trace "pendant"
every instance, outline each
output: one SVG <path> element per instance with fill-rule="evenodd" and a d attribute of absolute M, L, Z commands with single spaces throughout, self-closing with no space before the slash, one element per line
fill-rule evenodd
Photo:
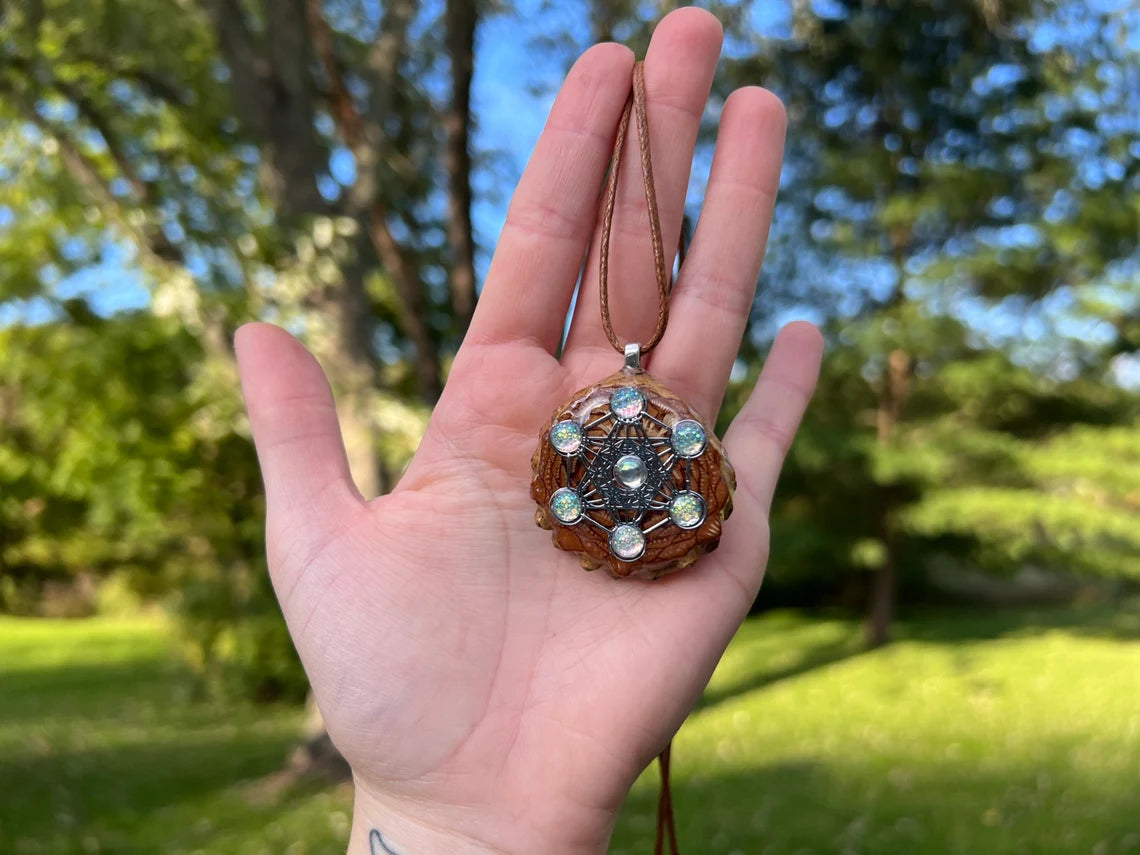
<path fill-rule="evenodd" d="M 576 394 L 543 426 L 532 462 L 531 494 L 538 506 L 535 517 L 537 525 L 552 532 L 554 546 L 578 554 L 583 567 L 589 571 L 605 567 L 614 578 L 644 575 L 654 579 L 689 565 L 718 545 L 723 521 L 731 512 L 735 475 L 715 434 L 688 405 L 640 366 L 640 348 L 635 344 L 625 346 L 625 368 Z"/>

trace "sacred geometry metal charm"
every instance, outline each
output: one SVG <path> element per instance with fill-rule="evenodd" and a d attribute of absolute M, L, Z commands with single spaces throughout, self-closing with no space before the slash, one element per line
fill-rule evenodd
<path fill-rule="evenodd" d="M 653 578 L 689 565 L 718 545 L 722 522 L 730 513 L 735 476 L 714 433 L 673 392 L 627 359 L 626 369 L 578 393 L 556 412 L 543 429 L 532 461 L 534 472 L 531 495 L 538 505 L 536 524 L 552 531 L 555 546 L 579 554 L 582 565 L 590 571 L 605 566 L 613 576 L 622 577 L 643 573 Z"/>

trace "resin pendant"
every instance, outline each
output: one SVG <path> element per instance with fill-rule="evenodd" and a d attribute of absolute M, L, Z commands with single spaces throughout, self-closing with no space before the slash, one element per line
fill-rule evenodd
<path fill-rule="evenodd" d="M 639 369 L 637 348 L 627 349 L 627 368 L 577 393 L 544 425 L 532 463 L 534 475 L 530 494 L 539 506 L 534 518 L 540 527 L 551 530 L 556 547 L 579 554 L 583 568 L 590 570 L 606 567 L 615 578 L 641 574 L 654 578 L 690 565 L 719 544 L 722 522 L 730 514 L 735 475 L 716 436 L 687 405 L 652 376 Z"/>

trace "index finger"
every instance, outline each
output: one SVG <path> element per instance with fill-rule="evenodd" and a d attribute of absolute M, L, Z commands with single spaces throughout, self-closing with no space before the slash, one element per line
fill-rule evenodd
<path fill-rule="evenodd" d="M 511 202 L 495 254 L 466 341 L 482 344 L 531 339 L 552 353 L 559 344 L 571 298 L 595 220 L 599 193 L 611 154 L 616 127 L 630 89 L 633 55 L 627 47 L 606 43 L 589 48 L 572 67 L 556 99 L 543 132 Z"/>

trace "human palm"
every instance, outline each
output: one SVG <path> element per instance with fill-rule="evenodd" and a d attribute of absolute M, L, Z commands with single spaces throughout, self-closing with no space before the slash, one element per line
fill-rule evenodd
<path fill-rule="evenodd" d="M 621 367 L 598 318 L 596 226 L 598 193 L 629 84 L 633 56 L 622 47 L 601 44 L 586 53 L 570 73 L 513 200 L 476 314 L 419 451 L 392 493 L 366 502 L 352 486 L 329 389 L 316 362 L 287 333 L 265 324 L 246 326 L 237 338 L 243 383 L 267 488 L 269 561 L 275 589 L 333 740 L 353 768 L 358 794 L 352 846 L 367 853 L 369 829 L 379 829 L 398 852 L 595 852 L 604 850 L 617 809 L 639 771 L 663 748 L 691 708 L 759 588 L 767 550 L 767 511 L 778 470 L 815 379 L 820 349 L 818 333 L 806 324 L 791 325 L 779 336 L 751 399 L 725 438 L 741 484 L 720 548 L 691 569 L 652 583 L 584 572 L 534 524 L 530 463 L 541 425 L 570 394 Z M 722 397 L 751 305 L 778 181 L 784 122 L 779 102 L 761 89 L 743 89 L 726 101 L 702 218 L 672 300 L 672 322 L 647 367 L 712 423 Z M 677 236 L 695 140 L 721 41 L 720 27 L 709 14 L 685 8 L 659 24 L 645 63 L 654 167 L 664 233 Z M 636 158 L 626 158 L 620 178 L 611 267 L 611 303 L 618 334 L 643 337 L 656 317 L 647 221 Z M 555 353 L 586 245 L 592 245 L 571 330 L 560 361 Z"/>

